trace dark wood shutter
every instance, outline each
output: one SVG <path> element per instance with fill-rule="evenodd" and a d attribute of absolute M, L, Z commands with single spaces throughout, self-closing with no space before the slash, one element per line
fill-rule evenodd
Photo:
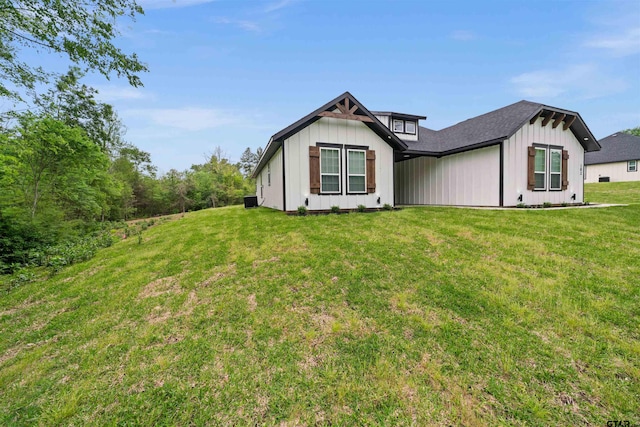
<path fill-rule="evenodd" d="M 376 160 L 375 150 L 366 150 L 366 164 L 367 186 L 367 193 L 375 193 L 376 189 L 375 158 Z"/>
<path fill-rule="evenodd" d="M 310 193 L 315 194 L 320 194 L 320 148 L 315 146 L 309 146 L 309 163 L 310 185 Z"/>
<path fill-rule="evenodd" d="M 535 190 L 535 158 L 536 152 L 535 147 L 531 146 L 528 149 L 528 177 L 527 190 Z"/>
<path fill-rule="evenodd" d="M 568 186 L 568 163 L 569 155 L 567 150 L 563 150 L 562 153 L 562 190 L 566 190 Z"/>

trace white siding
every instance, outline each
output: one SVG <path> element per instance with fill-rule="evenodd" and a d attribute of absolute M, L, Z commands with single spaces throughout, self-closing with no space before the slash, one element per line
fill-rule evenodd
<path fill-rule="evenodd" d="M 286 204 L 285 210 L 290 211 L 296 210 L 300 206 L 304 206 L 305 198 L 309 198 L 308 210 L 327 210 L 334 206 L 338 206 L 343 209 L 353 209 L 362 204 L 369 208 L 379 207 L 387 203 L 393 205 L 393 149 L 363 123 L 357 121 L 323 117 L 300 131 L 284 141 L 285 170 L 286 178 L 285 182 Z M 309 146 L 315 146 L 318 143 L 327 143 L 349 145 L 367 146 L 376 152 L 376 192 L 371 194 L 353 195 L 324 195 L 310 194 L 309 185 Z M 342 189 L 346 189 L 346 173 L 343 169 L 341 176 L 342 180 Z M 381 200 L 380 204 L 376 203 L 379 196 Z"/>
<path fill-rule="evenodd" d="M 542 118 L 540 118 L 532 125 L 528 122 L 510 138 L 504 144 L 504 206 L 514 206 L 519 203 L 517 199 L 519 194 L 523 195 L 523 203 L 531 205 L 540 205 L 547 201 L 553 204 L 583 202 L 583 171 L 584 149 L 569 128 L 564 132 L 562 123 L 553 130 L 552 126 L 553 120 L 545 126 L 541 126 Z M 535 143 L 562 147 L 569 152 L 568 167 L 568 186 L 566 191 L 535 191 L 527 190 L 528 172 L 528 147 Z M 572 194 L 576 194 L 575 201 L 571 199 Z"/>
<path fill-rule="evenodd" d="M 258 197 L 258 201 L 259 205 L 276 209 L 283 210 L 284 205 L 283 198 L 282 167 L 282 147 L 280 147 L 261 171 L 256 181 L 256 193 Z M 269 166 L 271 178 L 269 185 Z"/>
<path fill-rule="evenodd" d="M 499 206 L 500 162 L 499 145 L 452 155 L 440 158 L 426 157 L 420 157 L 396 163 L 396 200 L 397 204 L 414 205 L 449 205 L 472 206 Z"/>
<path fill-rule="evenodd" d="M 384 124 L 388 129 L 389 127 L 389 116 L 383 115 L 375 115 L 376 118 Z"/>
<path fill-rule="evenodd" d="M 585 182 L 590 183 L 595 182 L 599 182 L 599 177 L 609 177 L 611 182 L 640 181 L 640 172 L 627 172 L 627 161 L 623 162 L 619 162 L 600 164 L 590 165 L 586 166 L 586 177 Z M 640 168 L 640 160 L 638 160 L 637 164 Z"/>

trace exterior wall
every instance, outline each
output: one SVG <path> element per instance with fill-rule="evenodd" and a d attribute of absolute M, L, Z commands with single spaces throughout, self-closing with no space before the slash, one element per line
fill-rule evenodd
<path fill-rule="evenodd" d="M 305 198 L 309 199 L 308 210 L 327 210 L 334 206 L 338 206 L 342 209 L 354 209 L 361 204 L 369 208 L 375 208 L 387 203 L 393 205 L 393 149 L 365 125 L 361 122 L 350 120 L 323 117 L 284 141 L 285 171 L 286 176 L 285 185 L 286 203 L 285 210 L 290 211 L 296 210 L 300 206 L 304 206 Z M 348 195 L 344 194 L 326 195 L 310 194 L 309 159 L 309 146 L 315 146 L 317 142 L 348 145 L 367 146 L 376 152 L 376 192 L 370 194 Z M 343 167 L 341 187 L 346 189 L 346 172 Z M 379 196 L 381 200 L 380 204 L 376 203 Z"/>
<path fill-rule="evenodd" d="M 499 206 L 500 168 L 500 155 L 499 146 L 494 146 L 438 158 L 430 157 L 420 157 L 396 163 L 396 200 L 397 204 L 414 205 L 449 205 L 472 206 Z"/>
<path fill-rule="evenodd" d="M 599 182 L 599 177 L 609 177 L 611 182 L 640 181 L 640 172 L 627 172 L 627 161 L 623 162 L 618 162 L 601 164 L 587 165 L 586 168 L 586 175 L 585 182 L 588 183 Z M 640 166 L 640 159 L 637 164 Z"/>
<path fill-rule="evenodd" d="M 389 116 L 384 115 L 375 115 L 376 118 L 380 121 L 388 128 L 389 128 Z"/>
<path fill-rule="evenodd" d="M 283 192 L 282 154 L 283 150 L 281 146 L 261 171 L 256 181 L 256 193 L 259 205 L 276 209 L 283 210 L 284 207 Z M 270 168 L 271 179 L 270 186 L 268 176 Z"/>
<path fill-rule="evenodd" d="M 553 204 L 583 202 L 583 181 L 584 149 L 570 130 L 563 131 L 563 123 L 553 130 L 552 121 L 545 126 L 541 126 L 542 118 L 540 118 L 532 125 L 528 122 L 510 138 L 504 142 L 504 206 L 514 206 L 521 202 L 517 201 L 519 194 L 523 195 L 522 203 L 530 205 L 540 205 L 548 201 Z M 528 172 L 528 147 L 535 143 L 562 147 L 569 153 L 568 166 L 568 188 L 563 191 L 537 191 L 527 190 Z M 575 200 L 570 199 L 573 194 L 577 194 Z"/>

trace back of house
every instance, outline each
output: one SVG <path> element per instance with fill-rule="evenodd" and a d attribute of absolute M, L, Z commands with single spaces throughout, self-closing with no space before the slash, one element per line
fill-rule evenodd
<path fill-rule="evenodd" d="M 373 210 L 386 204 L 395 205 L 515 206 L 520 203 L 532 205 L 541 204 L 582 203 L 583 196 L 584 152 L 599 150 L 600 146 L 578 113 L 527 101 L 521 101 L 438 131 L 421 126 L 426 116 L 388 111 L 370 111 L 349 93 L 345 92 L 271 137 L 252 175 L 257 181 L 256 191 L 260 205 L 289 212 L 303 206 L 312 211 L 326 211 L 336 206 L 342 209 L 354 209 L 360 205 Z"/>

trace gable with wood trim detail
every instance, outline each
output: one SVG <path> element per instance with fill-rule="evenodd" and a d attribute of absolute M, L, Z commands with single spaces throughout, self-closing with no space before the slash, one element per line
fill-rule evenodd
<path fill-rule="evenodd" d="M 256 180 L 259 205 L 292 212 L 303 206 L 312 211 L 328 211 L 336 206 L 344 211 L 362 206 L 371 209 L 380 208 L 386 204 L 393 205 L 514 206 L 518 204 L 569 204 L 583 202 L 584 152 L 599 150 L 599 145 L 578 113 L 526 101 L 519 102 L 437 131 L 421 126 L 425 116 L 394 112 L 368 111 L 350 92 L 346 92 L 271 137 L 252 175 Z"/>

